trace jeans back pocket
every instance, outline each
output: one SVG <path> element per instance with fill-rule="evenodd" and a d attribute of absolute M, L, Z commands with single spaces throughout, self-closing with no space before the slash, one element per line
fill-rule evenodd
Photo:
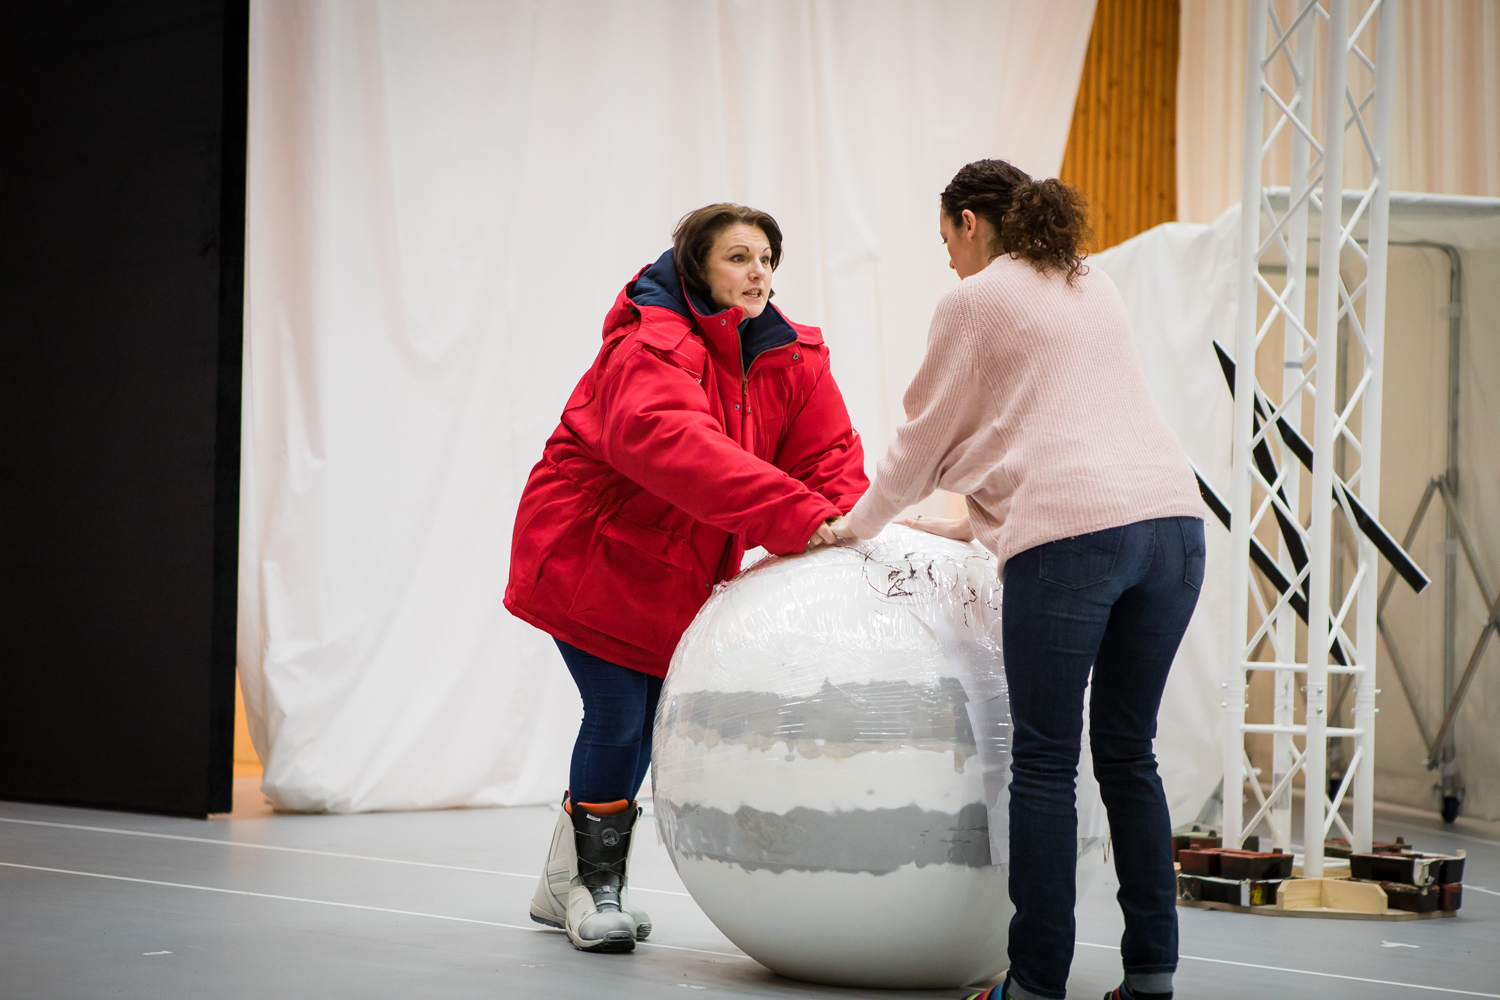
<path fill-rule="evenodd" d="M 1186 517 L 1177 518 L 1181 531 L 1184 547 L 1184 582 L 1195 590 L 1200 590 L 1204 578 L 1206 559 L 1206 551 L 1204 531 L 1204 523 L 1200 518 Z"/>
<path fill-rule="evenodd" d="M 1112 575 L 1121 545 L 1125 527 L 1116 527 L 1043 544 L 1039 552 L 1039 579 L 1071 589 L 1080 589 L 1106 582 Z"/>

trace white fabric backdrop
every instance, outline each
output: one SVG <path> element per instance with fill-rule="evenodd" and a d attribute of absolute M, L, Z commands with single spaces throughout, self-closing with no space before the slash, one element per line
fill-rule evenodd
<path fill-rule="evenodd" d="M 1211 225 L 1166 223 L 1089 258 L 1089 265 L 1109 275 L 1119 288 L 1131 318 L 1136 344 L 1155 402 L 1198 470 L 1225 496 L 1229 480 L 1232 437 L 1232 401 L 1212 351 L 1211 340 L 1232 343 L 1236 305 L 1236 269 L 1239 214 L 1237 206 Z M 1168 680 L 1159 719 L 1156 752 L 1174 826 L 1193 820 L 1221 779 L 1222 678 L 1229 623 L 1229 535 L 1216 520 L 1205 513 L 1207 564 L 1199 601 Z"/>
<path fill-rule="evenodd" d="M 931 307 L 953 279 L 936 234 L 937 194 L 959 165 L 996 155 L 1046 177 L 1060 168 L 1094 2 L 923 2 L 351 3 L 259 0 L 252 4 L 247 315 L 239 664 L 252 737 L 265 766 L 264 791 L 285 809 L 349 811 L 539 802 L 559 796 L 581 708 L 549 638 L 512 618 L 501 607 L 515 502 L 570 389 L 596 352 L 602 316 L 623 282 L 665 248 L 677 217 L 712 200 L 740 200 L 775 213 L 788 238 L 777 301 L 794 319 L 823 325 L 853 418 L 873 463 L 900 418 L 899 398 L 922 353 Z"/>

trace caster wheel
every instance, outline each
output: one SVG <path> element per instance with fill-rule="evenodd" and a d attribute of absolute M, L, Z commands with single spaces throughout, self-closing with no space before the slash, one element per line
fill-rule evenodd
<path fill-rule="evenodd" d="M 1459 798 L 1453 795 L 1443 796 L 1441 815 L 1444 823 L 1453 823 L 1457 817 L 1459 810 Z"/>

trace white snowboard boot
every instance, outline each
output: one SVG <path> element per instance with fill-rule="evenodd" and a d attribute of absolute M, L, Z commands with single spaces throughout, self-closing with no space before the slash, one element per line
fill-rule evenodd
<path fill-rule="evenodd" d="M 531 918 L 536 922 L 558 928 L 567 928 L 569 901 L 573 889 L 578 885 L 577 836 L 569 809 L 569 798 L 565 795 L 545 864 L 530 909 Z M 651 932 L 651 919 L 645 911 L 630 905 L 628 887 L 628 860 L 634 837 L 628 835 L 625 864 L 618 896 L 620 910 L 628 914 L 633 925 L 633 941 L 645 940 Z M 627 811 L 639 814 L 639 806 L 632 802 Z"/>

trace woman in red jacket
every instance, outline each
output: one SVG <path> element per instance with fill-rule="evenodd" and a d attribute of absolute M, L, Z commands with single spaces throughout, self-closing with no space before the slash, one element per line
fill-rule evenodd
<path fill-rule="evenodd" d="M 583 699 L 584 717 L 572 757 L 569 789 L 530 913 L 535 921 L 565 928 L 577 949 L 627 952 L 650 932 L 649 918 L 628 899 L 627 870 L 632 831 L 640 810 L 634 800 L 648 768 L 657 697 L 675 645 L 716 584 L 737 573 L 744 549 L 758 545 L 781 555 L 833 540 L 827 522 L 849 511 L 867 486 L 862 449 L 829 368 L 829 354 L 818 329 L 789 322 L 770 302 L 772 273 L 781 259 L 782 234 L 771 215 L 737 205 L 716 203 L 685 216 L 673 234 L 673 247 L 626 284 L 605 319 L 602 349 L 575 389 L 523 493 L 518 510 L 505 605 L 514 615 L 553 635 Z"/>

